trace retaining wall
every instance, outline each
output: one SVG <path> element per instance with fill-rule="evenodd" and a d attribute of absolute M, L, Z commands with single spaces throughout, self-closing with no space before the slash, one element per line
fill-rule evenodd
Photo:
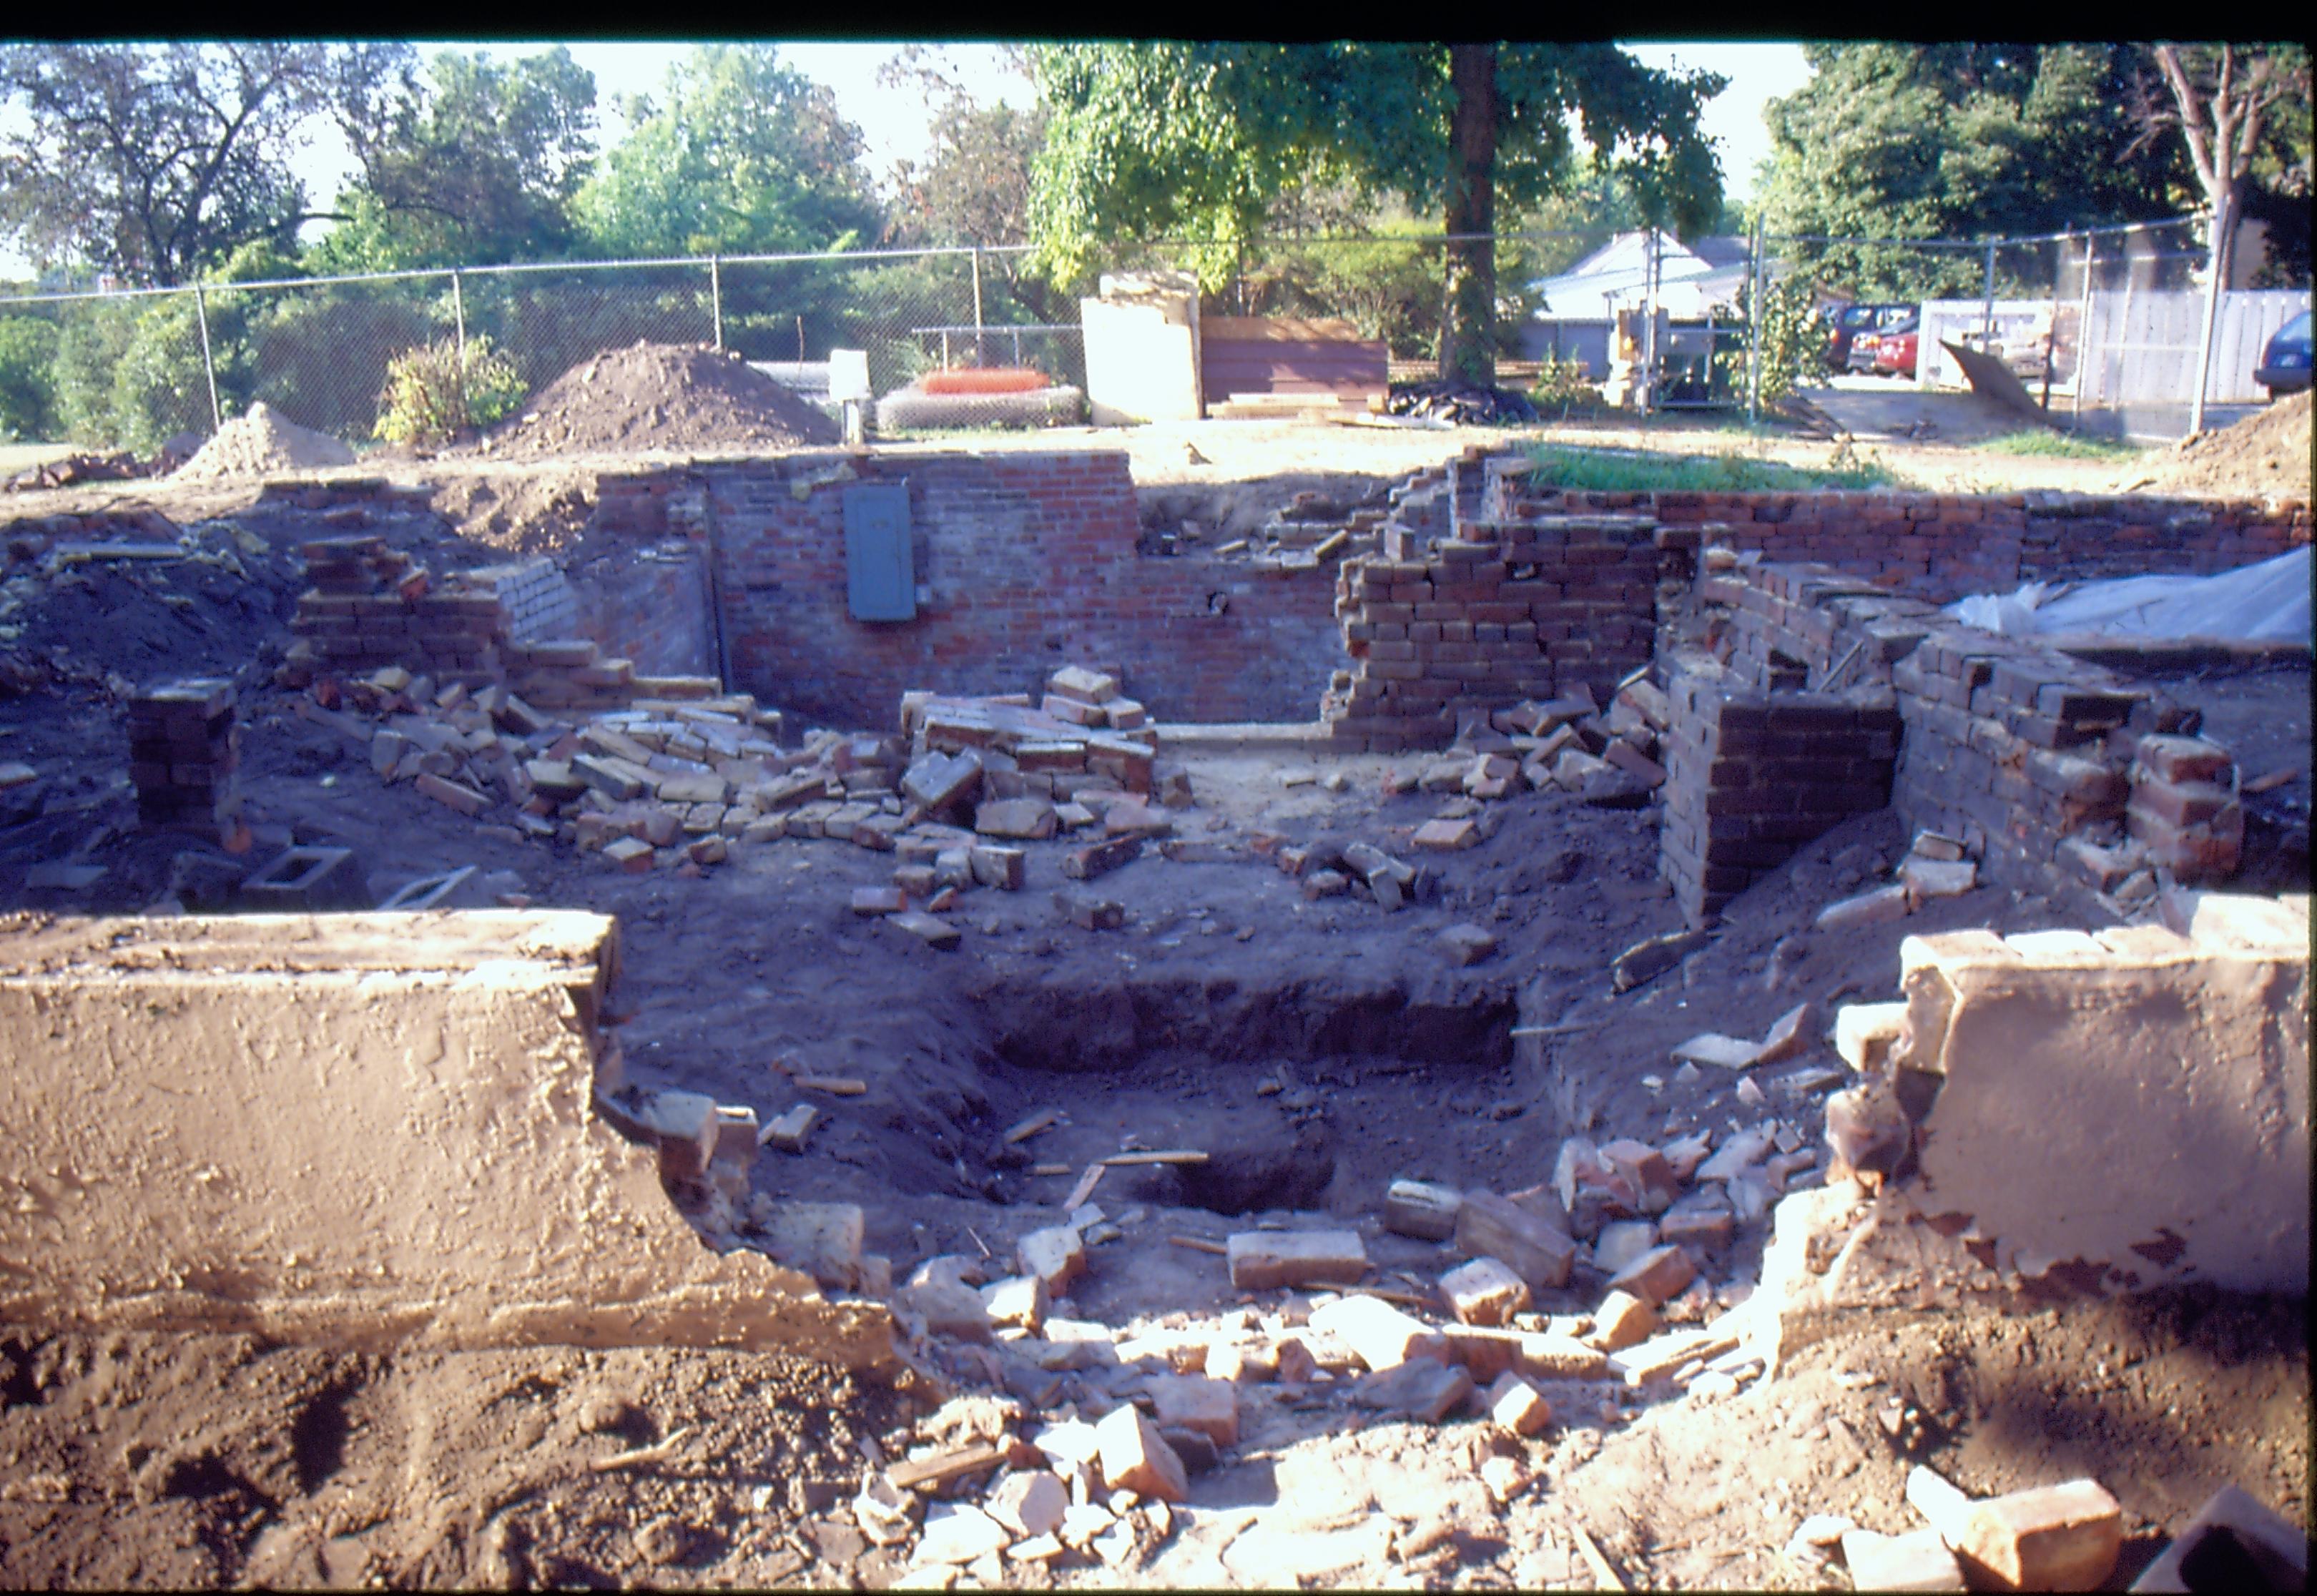
<path fill-rule="evenodd" d="M 694 467 L 704 497 L 695 537 L 708 551 L 733 687 L 829 725 L 890 725 L 904 691 L 978 695 L 1037 691 L 1056 666 L 1078 661 L 1121 672 L 1126 690 L 1160 719 L 1308 721 L 1332 672 L 1347 663 L 1332 620 L 1326 569 L 1261 571 L 1203 556 L 1157 557 L 1138 553 L 1139 513 L 1123 452 L 793 456 Z M 847 611 L 842 490 L 854 482 L 907 483 L 918 593 L 914 620 L 857 622 Z M 651 500 L 663 525 L 678 494 Z"/>
<path fill-rule="evenodd" d="M 890 1322 L 881 1304 L 829 1300 L 803 1275 L 752 1253 L 712 1253 L 661 1189 L 658 1150 L 622 1139 L 590 1106 L 607 1061 L 596 1023 L 614 958 L 613 922 L 580 913 L 488 913 L 94 920 L 0 915 L 0 1054 L 10 1061 L 9 1090 L 0 1100 L 0 1321 L 51 1328 L 213 1329 L 348 1345 L 722 1345 L 786 1350 L 863 1369 L 890 1359 Z"/>

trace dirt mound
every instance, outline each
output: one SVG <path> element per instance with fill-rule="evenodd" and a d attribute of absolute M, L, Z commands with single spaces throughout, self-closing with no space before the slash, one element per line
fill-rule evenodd
<path fill-rule="evenodd" d="M 356 459 L 353 450 L 337 438 L 296 424 L 262 401 L 252 404 L 246 414 L 227 423 L 173 475 L 181 479 L 203 480 L 259 476 L 353 465 Z"/>
<path fill-rule="evenodd" d="M 2306 502 L 2312 497 L 2313 412 L 2311 392 L 2305 391 L 2277 402 L 2238 424 L 2187 439 L 2152 473 L 2138 471 L 2121 486 L 2209 496 L 2251 497 Z"/>
<path fill-rule="evenodd" d="M 523 412 L 478 447 L 491 458 L 530 459 L 561 453 L 613 452 L 761 446 L 781 450 L 838 442 L 841 431 L 833 420 L 776 380 L 706 346 L 641 343 L 602 352 L 578 364 L 540 392 Z"/>

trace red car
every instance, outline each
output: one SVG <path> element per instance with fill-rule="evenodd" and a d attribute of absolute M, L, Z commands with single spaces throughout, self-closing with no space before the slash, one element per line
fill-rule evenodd
<path fill-rule="evenodd" d="M 1872 368 L 1877 374 L 1903 376 L 1911 379 L 1916 376 L 1919 344 L 1919 329 L 1911 327 L 1906 330 L 1883 333 L 1876 338 Z"/>

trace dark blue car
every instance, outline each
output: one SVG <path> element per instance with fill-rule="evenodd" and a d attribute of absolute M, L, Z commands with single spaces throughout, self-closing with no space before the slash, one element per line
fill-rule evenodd
<path fill-rule="evenodd" d="M 2304 310 L 2287 321 L 2270 340 L 2255 371 L 2255 379 L 2269 390 L 2272 397 L 2309 389 L 2312 383 L 2312 316 Z"/>

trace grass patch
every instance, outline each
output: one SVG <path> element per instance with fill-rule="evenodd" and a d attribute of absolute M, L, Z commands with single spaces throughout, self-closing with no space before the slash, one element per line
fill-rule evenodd
<path fill-rule="evenodd" d="M 1898 478 L 1876 460 L 1822 468 L 1800 467 L 1747 455 L 1673 456 L 1546 445 L 1531 451 L 1538 469 L 1530 480 L 1570 491 L 1651 492 L 1862 491 L 1898 486 Z"/>
<path fill-rule="evenodd" d="M 2017 457 L 2106 460 L 2122 460 L 2143 452 L 2137 446 L 2036 428 L 2004 434 L 1979 446 L 1986 451 Z"/>

